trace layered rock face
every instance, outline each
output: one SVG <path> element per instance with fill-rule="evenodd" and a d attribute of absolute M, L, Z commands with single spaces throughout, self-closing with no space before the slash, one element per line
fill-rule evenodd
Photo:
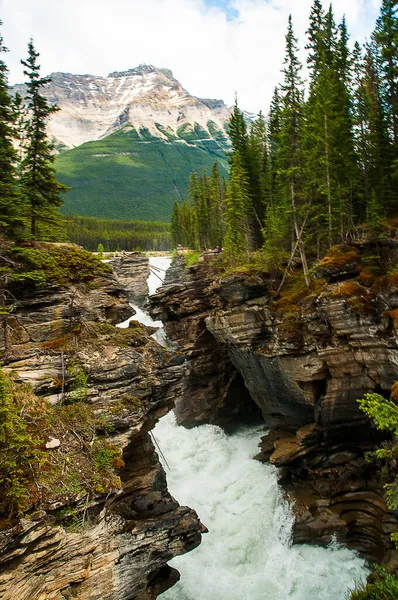
<path fill-rule="evenodd" d="M 181 395 L 176 396 L 174 410 L 178 424 L 189 427 L 207 423 L 225 426 L 260 418 L 260 411 L 251 399 L 241 375 L 231 362 L 227 348 L 223 345 L 219 344 L 206 326 L 205 319 L 219 301 L 212 291 L 213 273 L 202 263 L 199 268 L 185 269 L 183 258 L 178 258 L 168 270 L 164 286 L 159 292 L 150 298 L 150 311 L 153 318 L 163 320 L 166 324 L 165 329 L 168 337 L 178 344 L 178 348 L 188 360 Z"/>
<path fill-rule="evenodd" d="M 71 384 L 72 377 L 69 367 L 73 359 L 84 371 L 87 382 L 84 390 L 85 404 L 93 407 L 99 419 L 106 414 L 109 440 L 122 451 L 124 466 L 120 469 L 121 489 L 94 497 L 77 499 L 67 507 L 50 499 L 38 506 L 32 505 L 23 518 L 7 529 L 2 521 L 0 536 L 0 597 L 4 600 L 16 599 L 21 600 L 151 600 L 178 579 L 178 573 L 166 565 L 168 560 L 197 546 L 200 542 L 201 525 L 195 511 L 179 505 L 168 493 L 165 475 L 155 451 L 150 432 L 159 418 L 168 412 L 180 391 L 183 367 L 180 359 L 154 342 L 144 327 L 136 323 L 119 338 L 120 331 L 110 326 L 127 318 L 131 313 L 126 297 L 112 274 L 95 279 L 88 284 L 78 284 L 38 291 L 16 297 L 13 314 L 6 319 L 0 346 L 6 371 L 14 374 L 15 380 L 31 384 L 36 394 L 52 404 L 74 402 L 76 391 Z M 89 516 L 90 526 L 75 530 L 66 516 L 71 509 L 80 522 Z M 48 448 L 55 458 L 65 442 L 61 438 Z"/>
<path fill-rule="evenodd" d="M 108 77 L 102 77 L 90 75 L 75 75 L 67 73 L 51 73 L 51 82 L 46 88 L 43 93 L 50 102 L 58 105 L 61 110 L 50 117 L 47 133 L 60 144 L 69 148 L 106 136 L 129 124 L 138 131 L 147 130 L 154 136 L 168 141 L 168 134 L 176 134 L 182 127 L 186 133 L 194 132 L 195 124 L 211 138 L 214 134 L 223 135 L 225 123 L 230 118 L 230 109 L 220 100 L 200 99 L 190 95 L 173 76 L 170 70 L 153 67 L 152 65 L 141 65 L 127 71 L 110 73 Z M 15 85 L 13 90 L 25 96 L 24 84 Z"/>
<path fill-rule="evenodd" d="M 147 281 L 150 273 L 149 268 L 149 259 L 143 254 L 137 252 L 127 253 L 123 252 L 117 254 L 111 259 L 109 264 L 114 270 L 118 282 L 120 286 L 127 294 L 130 301 L 140 307 L 144 307 L 149 293 Z"/>
<path fill-rule="evenodd" d="M 180 423 L 189 425 L 209 422 L 224 425 L 224 413 L 219 407 L 227 397 L 228 382 L 237 377 L 244 381 L 246 392 L 241 387 L 238 396 L 248 405 L 247 394 L 260 409 L 269 432 L 262 440 L 260 458 L 280 467 L 285 486 L 296 503 L 295 542 L 329 543 L 333 535 L 373 560 L 387 559 L 392 550 L 389 534 L 397 529 L 396 519 L 387 509 L 382 488 L 372 467 L 364 460 L 364 453 L 375 446 L 381 438 L 358 407 L 357 400 L 366 393 L 375 391 L 388 397 L 392 385 L 398 378 L 398 346 L 393 318 L 386 313 L 398 307 L 398 298 L 394 285 L 379 292 L 368 307 L 360 296 L 359 309 L 339 293 L 340 281 L 359 274 L 335 271 L 322 293 L 307 301 L 308 306 L 292 315 L 276 310 L 269 289 L 269 277 L 256 274 L 222 276 L 212 266 L 210 257 L 206 256 L 190 269 L 184 269 L 181 263 L 174 266 L 174 276 L 162 290 L 151 299 L 153 315 L 167 322 L 166 332 L 190 358 L 182 396 L 176 408 Z M 228 410 L 227 402 L 221 408 Z"/>

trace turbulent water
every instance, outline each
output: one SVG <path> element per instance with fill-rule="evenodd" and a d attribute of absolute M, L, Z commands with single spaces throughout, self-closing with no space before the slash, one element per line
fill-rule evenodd
<path fill-rule="evenodd" d="M 257 427 L 246 427 L 232 435 L 227 435 L 218 427 L 207 425 L 188 430 L 176 425 L 174 415 L 170 414 L 160 420 L 154 432 L 169 467 L 165 464 L 169 491 L 180 503 L 195 509 L 209 530 L 203 537 L 201 545 L 190 553 L 172 560 L 170 564 L 181 572 L 181 582 L 159 597 L 164 600 L 342 600 L 349 597 L 349 591 L 365 578 L 366 572 L 363 560 L 347 549 L 333 545 L 328 549 L 312 546 L 290 544 L 293 519 L 289 505 L 281 497 L 275 468 L 251 459 L 258 451 L 257 446 L 262 430 Z"/>
<path fill-rule="evenodd" d="M 207 425 L 188 430 L 176 425 L 174 415 L 170 414 L 160 420 L 154 432 L 163 455 L 162 459 L 167 473 L 168 488 L 180 503 L 194 508 L 210 531 L 203 536 L 201 545 L 192 552 L 172 560 L 170 564 L 180 571 L 182 581 L 159 597 L 163 600 L 343 600 L 349 597 L 349 591 L 366 578 L 365 562 L 353 552 L 336 545 L 325 548 L 290 544 L 293 519 L 289 504 L 283 500 L 277 482 L 277 469 L 253 460 L 263 428 L 246 426 L 233 435 L 227 435 L 218 427 Z M 170 258 L 150 258 L 150 265 L 164 270 L 155 272 L 162 277 L 170 264 Z M 132 318 L 148 325 L 160 326 L 134 305 L 137 314 Z M 162 283 L 152 272 L 148 282 L 151 295 Z M 129 321 L 121 325 L 127 327 Z"/>
<path fill-rule="evenodd" d="M 149 261 L 149 265 L 151 269 L 147 282 L 148 283 L 149 295 L 153 295 L 162 284 L 165 274 L 171 263 L 171 259 L 167 257 L 150 257 Z M 132 320 L 138 321 L 144 325 L 162 328 L 163 325 L 161 321 L 154 321 L 149 315 L 134 304 L 129 305 L 135 310 L 135 314 L 131 317 L 117 326 L 121 328 L 127 328 Z M 152 336 L 162 344 L 164 332 L 160 331 L 156 333 Z"/>

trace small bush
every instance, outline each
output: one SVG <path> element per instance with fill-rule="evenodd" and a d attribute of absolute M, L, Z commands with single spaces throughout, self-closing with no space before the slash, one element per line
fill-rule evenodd
<path fill-rule="evenodd" d="M 200 256 L 200 253 L 198 252 L 191 252 L 193 253 L 188 253 L 184 254 L 184 258 L 185 264 L 187 267 L 193 266 L 198 260 Z"/>
<path fill-rule="evenodd" d="M 351 600 L 398 600 L 398 579 L 392 574 L 391 574 L 384 568 L 377 566 L 374 572 L 370 576 L 366 585 L 363 589 L 354 591 L 351 595 Z"/>

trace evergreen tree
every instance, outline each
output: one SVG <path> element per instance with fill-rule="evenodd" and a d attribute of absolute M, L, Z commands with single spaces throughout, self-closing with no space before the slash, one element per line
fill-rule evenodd
<path fill-rule="evenodd" d="M 280 93 L 277 86 L 274 91 L 270 107 L 268 123 L 269 121 L 268 136 L 269 153 L 270 189 L 270 207 L 277 206 L 278 186 L 277 161 L 281 127 L 281 120 L 282 110 Z"/>
<path fill-rule="evenodd" d="M 239 151 L 242 160 L 247 164 L 248 148 L 248 134 L 246 122 L 243 113 L 239 108 L 237 98 L 236 96 L 234 107 L 230 118 L 227 125 L 227 132 L 231 140 L 234 151 Z M 232 165 L 233 159 L 233 152 L 230 156 L 230 162 Z"/>
<path fill-rule="evenodd" d="M 251 170 L 253 174 L 252 181 L 253 208 L 255 212 L 255 216 L 259 230 L 261 230 L 266 210 L 271 201 L 271 177 L 268 146 L 268 134 L 265 120 L 261 111 L 252 125 L 249 138 L 249 153 Z"/>
<path fill-rule="evenodd" d="M 37 237 L 37 227 L 39 220 L 51 225 L 57 220 L 58 214 L 57 208 L 63 204 L 59 194 L 67 191 L 67 187 L 57 181 L 55 175 L 53 147 L 46 135 L 46 123 L 49 116 L 59 109 L 55 106 L 50 106 L 45 98 L 41 93 L 43 86 L 49 83 L 50 78 L 40 78 L 40 67 L 37 61 L 39 54 L 35 51 L 32 39 L 28 45 L 28 59 L 21 62 L 25 68 L 24 73 L 28 78 L 27 89 L 27 106 L 29 117 L 25 127 L 26 140 L 25 153 L 22 165 L 22 175 L 21 179 L 23 191 L 30 208 L 30 231 L 33 238 Z"/>
<path fill-rule="evenodd" d="M 366 215 L 369 211 L 367 206 L 373 202 L 374 194 L 384 214 L 393 214 L 396 209 L 393 200 L 393 189 L 391 169 L 391 146 L 388 134 L 388 127 L 382 99 L 382 87 L 375 62 L 372 46 L 367 45 L 364 59 L 356 69 L 355 82 L 355 113 L 357 128 L 356 135 L 361 168 L 363 176 L 363 184 Z"/>
<path fill-rule="evenodd" d="M 224 203 L 223 192 L 217 162 L 215 162 L 213 166 L 209 184 L 209 244 L 211 248 L 214 248 L 222 245 L 222 242 L 225 231 L 224 216 Z"/>
<path fill-rule="evenodd" d="M 15 111 L 13 103 L 8 92 L 8 70 L 3 60 L 0 58 L 0 232 L 7 237 L 14 237 L 21 229 L 24 223 L 23 208 L 21 198 L 17 188 L 16 171 L 17 154 L 13 146 L 12 140 L 15 136 L 14 128 L 15 116 Z M 0 35 L 0 57 L 3 53 L 7 52 L 7 48 L 3 44 L 3 39 Z"/>
<path fill-rule="evenodd" d="M 309 43 L 305 46 L 308 51 L 307 63 L 311 74 L 311 81 L 312 85 L 316 81 L 322 67 L 322 62 L 324 54 L 324 33 L 323 29 L 324 25 L 324 13 L 321 1 L 319 0 L 314 0 L 309 19 L 310 24 L 307 32 Z"/>
<path fill-rule="evenodd" d="M 180 211 L 178 202 L 174 201 L 173 209 L 172 213 L 171 222 L 171 233 L 172 247 L 175 247 L 182 242 L 180 241 L 181 237 Z"/>
<path fill-rule="evenodd" d="M 303 166 L 302 137 L 304 121 L 303 106 L 304 97 L 303 88 L 303 81 L 301 77 L 302 65 L 297 57 L 298 51 L 298 42 L 294 35 L 292 19 L 290 14 L 288 24 L 288 30 L 286 36 L 286 50 L 283 73 L 284 81 L 281 87 L 283 96 L 282 101 L 281 127 L 279 137 L 279 145 L 277 157 L 277 165 L 280 184 L 280 206 L 275 208 L 281 210 L 288 216 L 287 208 L 290 204 L 291 221 L 290 225 L 292 249 L 295 245 L 295 241 L 299 242 L 299 248 L 304 274 L 308 272 L 308 268 L 303 244 L 301 240 L 302 235 L 300 221 L 305 217 L 303 213 L 305 209 L 303 194 Z"/>
<path fill-rule="evenodd" d="M 199 179 L 199 194 L 197 204 L 197 225 L 199 248 L 204 249 L 208 248 L 209 244 L 210 225 L 209 204 L 209 187 L 206 172 L 204 172 Z"/>
<path fill-rule="evenodd" d="M 384 90 L 384 100 L 386 108 L 386 114 L 388 121 L 389 132 L 393 145 L 393 158 L 398 159 L 398 2 L 395 0 L 382 0 L 381 12 L 376 24 L 375 30 L 373 34 L 373 39 L 376 55 L 376 60 Z"/>
<path fill-rule="evenodd" d="M 249 184 L 247 174 L 243 165 L 239 150 L 236 150 L 233 155 L 229 182 L 226 199 L 226 231 L 224 241 L 224 248 L 226 259 L 230 262 L 235 264 L 243 260 L 249 250 L 249 223 L 250 199 L 248 189 Z"/>

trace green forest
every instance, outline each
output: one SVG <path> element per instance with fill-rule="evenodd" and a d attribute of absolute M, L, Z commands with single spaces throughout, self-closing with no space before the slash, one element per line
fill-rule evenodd
<path fill-rule="evenodd" d="M 205 139 L 210 136 L 206 131 L 198 126 L 191 132 L 181 127 L 177 137 L 166 129 L 157 126 L 167 139 L 152 136 L 148 130 L 141 129 L 139 135 L 133 126 L 127 125 L 122 129 L 97 141 L 88 142 L 70 150 L 64 151 L 56 157 L 55 164 L 60 181 L 71 188 L 65 196 L 63 212 L 110 219 L 169 221 L 174 199 L 186 197 L 190 171 L 195 170 L 210 169 L 215 160 L 219 161 L 222 174 L 227 177 L 227 164 L 225 152 L 228 148 L 225 132 L 212 130 L 217 139 Z"/>
<path fill-rule="evenodd" d="M 91 251 L 96 251 L 101 243 L 105 251 L 125 250 L 129 251 L 144 250 L 168 251 L 170 247 L 170 225 L 164 222 L 148 221 L 134 221 L 101 219 L 89 217 L 69 215 L 65 217 L 66 234 L 69 240 Z"/>
<path fill-rule="evenodd" d="M 275 89 L 267 119 L 260 113 L 250 129 L 236 101 L 228 129 L 233 146 L 230 156 L 230 180 L 227 187 L 221 182 L 215 169 L 209 179 L 206 175 L 191 177 L 188 202 L 174 205 L 172 224 L 172 242 L 205 248 L 223 245 L 225 259 L 232 264 L 246 263 L 254 252 L 261 252 L 264 257 L 285 261 L 299 256 L 306 281 L 312 263 L 318 260 L 333 246 L 361 235 L 364 228 L 378 230 L 386 219 L 397 216 L 398 184 L 398 49 L 397 2 L 384 0 L 371 40 L 362 47 L 357 42 L 351 47 L 345 19 L 336 25 L 332 7 L 324 11 L 320 0 L 315 0 L 311 11 L 306 43 L 309 79 L 306 86 L 303 77 L 303 66 L 298 58 L 300 49 L 291 17 L 288 23 L 281 83 Z"/>

